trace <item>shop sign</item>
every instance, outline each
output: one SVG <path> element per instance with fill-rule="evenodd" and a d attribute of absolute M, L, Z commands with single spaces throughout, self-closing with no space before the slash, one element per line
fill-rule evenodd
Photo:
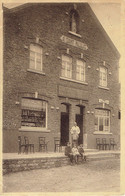
<path fill-rule="evenodd" d="M 61 42 L 63 42 L 70 45 L 77 47 L 81 49 L 86 50 L 88 49 L 88 46 L 86 44 L 76 40 L 70 38 L 66 36 L 62 35 L 60 39 L 63 41 Z"/>

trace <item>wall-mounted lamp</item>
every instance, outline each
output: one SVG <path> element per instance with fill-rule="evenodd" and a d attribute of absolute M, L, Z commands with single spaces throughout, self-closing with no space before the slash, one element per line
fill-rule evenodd
<path fill-rule="evenodd" d="M 46 56 L 49 56 L 49 53 L 45 53 Z"/>
<path fill-rule="evenodd" d="M 97 68 L 96 71 L 99 71 L 99 68 Z"/>
<path fill-rule="evenodd" d="M 116 115 L 112 114 L 113 117 L 116 117 L 114 116 Z"/>
<path fill-rule="evenodd" d="M 111 71 L 110 73 L 109 71 L 109 75 L 112 75 Z"/>
<path fill-rule="evenodd" d="M 24 45 L 24 48 L 27 49 L 28 49 L 28 46 Z"/>
<path fill-rule="evenodd" d="M 85 22 L 83 18 L 82 21 L 83 22 Z"/>
<path fill-rule="evenodd" d="M 103 63 L 104 67 L 106 63 L 104 60 Z"/>
<path fill-rule="evenodd" d="M 39 43 L 39 37 L 36 37 L 36 43 Z"/>
<path fill-rule="evenodd" d="M 81 58 L 83 58 L 83 53 L 81 53 Z"/>
<path fill-rule="evenodd" d="M 68 14 L 70 13 L 66 12 L 65 11 L 66 15 L 70 15 Z"/>
<path fill-rule="evenodd" d="M 91 114 L 94 114 L 94 111 L 91 111 Z"/>
<path fill-rule="evenodd" d="M 87 114 L 90 114 L 90 111 L 87 111 Z"/>
<path fill-rule="evenodd" d="M 62 58 L 59 56 L 56 58 L 60 60 Z"/>
<path fill-rule="evenodd" d="M 18 101 L 16 101 L 15 104 L 18 105 L 21 103 Z"/>
<path fill-rule="evenodd" d="M 35 98 L 38 98 L 38 92 L 35 92 Z"/>
<path fill-rule="evenodd" d="M 86 67 L 89 69 L 92 67 L 90 66 Z"/>
<path fill-rule="evenodd" d="M 54 108 L 54 106 L 51 106 L 52 111 Z"/>
<path fill-rule="evenodd" d="M 56 110 L 59 110 L 59 107 L 56 107 Z"/>
<path fill-rule="evenodd" d="M 69 54 L 69 48 L 67 48 L 67 54 Z"/>

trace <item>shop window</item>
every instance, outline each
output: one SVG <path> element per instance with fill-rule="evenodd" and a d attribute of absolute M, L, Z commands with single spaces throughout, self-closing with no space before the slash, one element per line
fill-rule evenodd
<path fill-rule="evenodd" d="M 38 46 L 40 45 L 35 44 L 31 44 L 30 47 L 30 67 L 29 65 L 30 69 L 40 71 L 42 71 L 42 67 L 43 69 L 42 64 L 42 47 Z"/>
<path fill-rule="evenodd" d="M 106 110 L 96 109 L 95 112 L 95 131 L 104 132 L 110 132 L 110 111 Z"/>
<path fill-rule="evenodd" d="M 72 78 L 72 58 L 68 56 L 64 55 L 62 55 L 62 63 L 61 72 L 61 76 L 67 78 Z"/>
<path fill-rule="evenodd" d="M 83 81 L 85 81 L 85 62 L 84 62 L 81 60 L 77 60 L 76 63 L 76 80 Z"/>
<path fill-rule="evenodd" d="M 103 87 L 107 87 L 107 68 L 103 67 L 100 67 L 100 72 L 99 85 Z"/>
<path fill-rule="evenodd" d="M 32 99 L 24 98 L 22 100 L 22 106 L 21 123 L 21 127 L 37 127 L 46 128 L 47 126 L 47 102 L 45 101 Z"/>
<path fill-rule="evenodd" d="M 76 10 L 72 10 L 70 14 L 70 31 L 72 31 L 74 33 L 79 33 L 79 29 L 78 31 L 79 25 L 79 16 Z"/>

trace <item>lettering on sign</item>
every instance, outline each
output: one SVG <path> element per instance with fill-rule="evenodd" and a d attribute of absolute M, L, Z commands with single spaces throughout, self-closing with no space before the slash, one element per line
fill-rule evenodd
<path fill-rule="evenodd" d="M 63 42 L 70 45 L 77 47 L 84 50 L 87 50 L 88 48 L 86 44 L 76 40 L 70 38 L 66 36 L 62 35 L 60 39 L 63 41 L 61 42 Z"/>

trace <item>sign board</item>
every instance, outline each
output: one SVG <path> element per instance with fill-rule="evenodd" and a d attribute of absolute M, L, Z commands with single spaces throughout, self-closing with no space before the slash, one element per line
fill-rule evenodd
<path fill-rule="evenodd" d="M 87 50 L 88 48 L 86 44 L 79 41 L 73 39 L 66 36 L 62 35 L 60 39 L 63 40 L 61 41 L 67 44 L 71 45 L 84 50 Z"/>

